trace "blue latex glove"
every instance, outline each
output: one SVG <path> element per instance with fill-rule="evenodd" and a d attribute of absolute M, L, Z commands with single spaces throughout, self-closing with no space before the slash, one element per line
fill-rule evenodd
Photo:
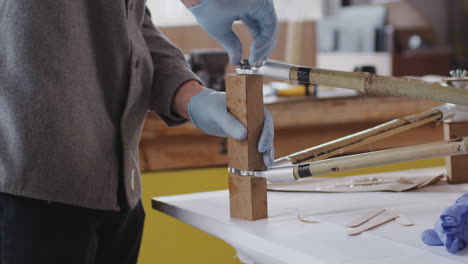
<path fill-rule="evenodd" d="M 249 59 L 250 64 L 255 64 L 258 62 L 263 62 L 270 55 L 274 48 L 276 40 L 278 23 L 273 3 L 273 0 L 204 0 L 203 2 L 189 9 L 195 17 L 202 28 L 225 48 L 230 57 L 231 64 L 236 65 L 240 62 L 242 55 L 242 46 L 239 39 L 232 30 L 233 21 L 241 20 L 247 25 L 254 38 Z"/>
<path fill-rule="evenodd" d="M 431 246 L 445 246 L 448 252 L 455 253 L 465 248 L 466 244 L 468 241 L 468 193 L 463 195 L 458 199 L 456 200 L 454 204 L 445 210 L 435 224 L 434 229 L 425 230 L 421 237 L 424 243 Z"/>
<path fill-rule="evenodd" d="M 247 131 L 244 125 L 227 111 L 226 100 L 226 96 L 224 92 L 217 92 L 211 89 L 206 89 L 191 98 L 188 107 L 188 111 L 191 119 L 194 125 L 208 134 L 223 137 L 229 136 L 238 140 L 243 140 L 247 135 Z M 274 131 L 274 127 L 272 117 L 266 109 L 264 111 L 265 117 L 264 126 L 258 145 L 258 151 L 263 154 L 263 159 L 266 166 L 271 168 L 274 158 L 274 149 L 273 145 Z"/>

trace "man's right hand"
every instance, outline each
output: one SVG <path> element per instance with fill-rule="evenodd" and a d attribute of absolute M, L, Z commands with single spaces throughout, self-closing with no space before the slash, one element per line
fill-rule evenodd
<path fill-rule="evenodd" d="M 273 3 L 273 0 L 205 0 L 197 5 L 193 6 L 193 0 L 183 0 L 197 20 L 201 27 L 223 46 L 229 54 L 230 58 L 231 64 L 235 65 L 239 63 L 242 57 L 242 46 L 239 39 L 233 31 L 232 26 L 235 21 L 240 20 L 246 24 L 253 35 L 254 41 L 250 49 L 251 50 L 249 60 L 250 64 L 254 64 L 265 61 L 274 49 L 277 35 L 278 22 Z"/>

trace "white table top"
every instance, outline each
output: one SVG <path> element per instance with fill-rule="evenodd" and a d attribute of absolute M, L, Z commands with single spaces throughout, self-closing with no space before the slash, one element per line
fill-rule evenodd
<path fill-rule="evenodd" d="M 432 227 L 442 211 L 449 206 L 462 194 L 468 192 L 468 184 L 454 185 L 441 183 L 418 190 L 401 193 L 386 192 L 370 193 L 306 193 L 268 192 L 268 200 L 269 218 L 253 222 L 233 219 L 229 215 L 229 197 L 228 190 L 153 198 L 153 208 L 178 219 L 227 242 L 239 252 L 242 260 L 247 263 L 319 263 L 386 263 L 390 264 L 417 263 L 431 264 L 450 263 L 468 263 L 468 250 L 464 250 L 454 255 L 446 252 L 444 247 L 428 247 L 420 239 L 421 232 Z M 354 237 L 346 235 L 350 228 L 345 227 L 346 223 L 372 209 L 384 207 L 397 209 L 411 218 L 416 225 L 408 227 L 401 226 L 394 221 Z M 319 220 L 318 224 L 305 223 L 298 220 L 298 214 L 309 220 Z"/>

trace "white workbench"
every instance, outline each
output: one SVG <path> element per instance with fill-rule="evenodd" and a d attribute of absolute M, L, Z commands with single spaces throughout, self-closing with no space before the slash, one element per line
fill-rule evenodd
<path fill-rule="evenodd" d="M 420 190 L 401 193 L 382 192 L 376 193 L 302 193 L 268 192 L 269 218 L 253 222 L 231 219 L 229 215 L 229 202 L 227 190 L 211 192 L 153 198 L 153 208 L 180 220 L 225 241 L 235 248 L 244 262 L 261 264 L 288 263 L 378 263 L 413 264 L 468 263 L 468 250 L 464 250 L 455 255 L 447 253 L 444 247 L 429 247 L 421 242 L 420 235 L 423 230 L 430 228 L 443 210 L 450 205 L 462 194 L 468 192 L 468 184 L 458 185 L 450 185 L 440 183 Z M 393 221 L 382 226 L 354 237 L 347 235 L 348 228 L 343 225 L 371 209 L 383 207 L 397 209 L 411 218 L 416 225 L 409 227 L 404 227 Z M 298 214 L 309 220 L 319 220 L 317 225 L 298 221 Z"/>

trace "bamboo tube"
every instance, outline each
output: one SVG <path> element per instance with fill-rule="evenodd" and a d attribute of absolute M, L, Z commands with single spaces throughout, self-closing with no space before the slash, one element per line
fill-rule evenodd
<path fill-rule="evenodd" d="M 468 152 L 468 138 L 467 138 L 450 141 L 445 141 L 398 148 L 367 153 L 331 159 L 314 162 L 306 164 L 311 175 L 322 175 L 340 171 L 344 171 L 383 165 L 416 160 L 465 154 Z M 300 176 L 298 171 L 296 175 Z M 296 169 L 299 170 L 299 165 Z"/>
<path fill-rule="evenodd" d="M 281 167 L 275 167 L 271 168 L 266 171 L 255 172 L 257 177 L 263 177 L 272 182 L 279 182 L 292 181 L 296 179 L 328 174 L 341 171 L 345 171 L 395 163 L 418 160 L 440 157 L 460 155 L 468 153 L 468 137 L 450 141 L 444 141 L 433 143 L 398 148 L 360 154 L 343 157 L 335 158 L 297 165 Z"/>
<path fill-rule="evenodd" d="M 417 114 L 395 119 L 391 121 L 363 131 L 328 142 L 296 153 L 291 154 L 282 158 L 275 160 L 275 166 L 279 166 L 282 164 L 296 164 L 305 162 L 322 160 L 337 155 L 342 154 L 346 151 L 377 141 L 382 139 L 423 125 L 443 118 L 442 112 L 436 109 L 432 109 L 432 110 Z"/>
<path fill-rule="evenodd" d="M 313 84 L 346 88 L 369 94 L 382 94 L 415 98 L 442 102 L 468 106 L 468 90 L 434 84 L 418 80 L 390 77 L 379 76 L 369 73 L 348 72 L 313 68 L 308 67 L 296 66 L 277 61 L 267 60 L 261 67 L 253 69 L 240 69 L 236 70 L 238 74 L 259 74 L 275 78 Z"/>
<path fill-rule="evenodd" d="M 427 100 L 438 101 L 447 103 L 451 103 L 468 106 L 468 91 L 465 90 L 417 80 L 392 77 L 379 76 L 369 73 L 346 72 L 320 69 L 311 69 L 309 76 L 309 83 L 346 88 L 369 94 L 384 94 L 398 96 L 403 96 Z M 294 78 L 294 73 L 298 67 L 292 67 L 290 76 Z M 297 74 L 295 76 L 301 76 Z"/>

